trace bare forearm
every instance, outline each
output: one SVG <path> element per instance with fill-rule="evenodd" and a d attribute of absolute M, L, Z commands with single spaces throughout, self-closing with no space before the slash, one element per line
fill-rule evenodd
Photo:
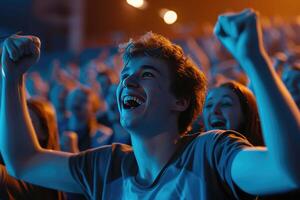
<path fill-rule="evenodd" d="M 1 117 L 0 121 L 1 125 L 1 132 L 0 136 L 1 140 L 1 151 L 3 155 L 8 171 L 14 175 L 17 173 L 17 167 L 24 166 L 25 162 L 33 155 L 38 152 L 39 146 L 27 109 L 25 96 L 24 81 L 22 77 L 19 81 L 9 81 L 3 78 L 2 85 L 1 110 Z"/>
<path fill-rule="evenodd" d="M 300 114 L 298 109 L 292 98 L 272 67 L 268 55 L 261 53 L 263 54 L 257 56 L 256 59 L 248 60 L 241 64 L 246 66 L 243 68 L 248 69 L 247 73 L 252 83 L 257 101 L 265 142 L 267 146 L 270 158 L 281 165 L 285 165 L 292 173 L 297 171 L 300 167 L 300 163 L 298 158 L 300 153 L 300 148 L 299 144 L 300 138 Z"/>
<path fill-rule="evenodd" d="M 0 121 L 0 146 L 5 162 L 9 174 L 26 181 L 38 185 L 63 190 L 75 192 L 80 192 L 80 188 L 73 178 L 69 169 L 69 158 L 72 154 L 49 150 L 40 148 L 27 108 L 25 96 L 24 75 L 29 68 L 37 62 L 40 54 L 40 42 L 38 38 L 33 36 L 12 36 L 4 41 L 1 63 L 2 65 L 2 91 Z"/>

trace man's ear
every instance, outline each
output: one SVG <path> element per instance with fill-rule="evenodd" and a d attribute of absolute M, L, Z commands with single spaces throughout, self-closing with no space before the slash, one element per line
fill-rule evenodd
<path fill-rule="evenodd" d="M 181 99 L 176 99 L 173 106 L 174 111 L 177 111 L 182 112 L 186 110 L 190 104 L 190 99 L 188 98 L 189 99 L 183 98 L 179 98 Z"/>

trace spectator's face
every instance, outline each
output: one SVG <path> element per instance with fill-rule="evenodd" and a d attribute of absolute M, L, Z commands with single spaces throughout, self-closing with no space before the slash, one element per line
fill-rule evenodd
<path fill-rule="evenodd" d="M 299 109 L 300 107 L 300 72 L 299 70 L 287 69 L 285 70 L 284 70 L 282 75 L 282 79 L 288 90 L 291 94 Z"/>
<path fill-rule="evenodd" d="M 107 112 L 109 120 L 113 123 L 119 123 L 120 118 L 120 114 L 119 114 L 117 102 L 116 95 L 116 91 L 117 87 L 116 85 L 112 85 L 109 89 L 109 91 L 107 95 L 105 101 L 106 99 L 107 108 Z"/>
<path fill-rule="evenodd" d="M 92 107 L 91 103 L 90 98 L 83 93 L 79 91 L 74 91 L 68 96 L 67 101 L 67 108 L 71 115 L 71 118 L 76 121 L 83 122 L 87 121 L 92 112 Z"/>
<path fill-rule="evenodd" d="M 109 88 L 111 85 L 109 77 L 108 77 L 105 75 L 101 75 L 97 77 L 97 80 L 101 87 L 101 91 L 100 92 L 102 97 L 105 98 L 106 98 L 106 96 L 108 93 Z"/>
<path fill-rule="evenodd" d="M 52 103 L 55 108 L 57 114 L 64 114 L 66 110 L 65 105 L 67 94 L 67 92 L 63 86 L 58 86 L 54 88 L 53 88 L 50 94 L 50 99 Z"/>
<path fill-rule="evenodd" d="M 215 88 L 210 91 L 207 96 L 206 99 L 203 112 L 204 124 L 206 131 L 216 129 L 227 130 L 229 129 L 239 131 L 244 118 L 243 115 L 239 99 L 237 95 L 231 90 L 227 88 L 222 87 L 220 88 Z"/>
<path fill-rule="evenodd" d="M 131 59 L 124 68 L 121 73 L 121 77 L 117 92 L 118 106 L 120 113 L 121 123 L 123 127 L 129 131 L 135 130 L 146 132 L 156 128 L 155 131 L 162 131 L 157 129 L 164 129 L 171 120 L 174 124 L 174 115 L 172 120 L 171 115 L 176 111 L 174 107 L 175 98 L 173 94 L 171 94 L 170 87 L 170 78 L 168 66 L 166 62 L 162 60 L 149 57 L 137 57 Z"/>

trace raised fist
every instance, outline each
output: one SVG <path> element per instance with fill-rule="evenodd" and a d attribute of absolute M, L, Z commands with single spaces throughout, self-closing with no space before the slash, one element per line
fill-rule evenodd
<path fill-rule="evenodd" d="M 247 59 L 254 59 L 262 53 L 265 53 L 265 50 L 263 46 L 261 26 L 258 19 L 258 14 L 254 11 L 250 9 L 247 9 L 239 13 L 220 15 L 216 24 L 215 29 L 215 34 L 220 41 L 237 60 L 241 63 Z"/>
<path fill-rule="evenodd" d="M 2 61 L 1 59 L 2 67 L 2 75 L 4 79 L 11 80 L 17 80 L 33 65 L 37 62 L 40 56 L 40 46 L 41 44 L 39 38 L 32 36 L 21 36 L 15 35 L 8 38 L 4 41 L 2 53 Z"/>

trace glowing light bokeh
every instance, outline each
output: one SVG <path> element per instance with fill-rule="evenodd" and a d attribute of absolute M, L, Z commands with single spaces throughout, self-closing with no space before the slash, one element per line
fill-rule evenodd
<path fill-rule="evenodd" d="M 177 13 L 175 11 L 166 9 L 162 9 L 160 13 L 160 15 L 163 19 L 166 24 L 172 24 L 176 22 L 177 20 Z"/>
<path fill-rule="evenodd" d="M 136 8 L 142 8 L 143 7 L 145 2 L 143 1 L 145 0 L 126 0 L 128 4 Z"/>

